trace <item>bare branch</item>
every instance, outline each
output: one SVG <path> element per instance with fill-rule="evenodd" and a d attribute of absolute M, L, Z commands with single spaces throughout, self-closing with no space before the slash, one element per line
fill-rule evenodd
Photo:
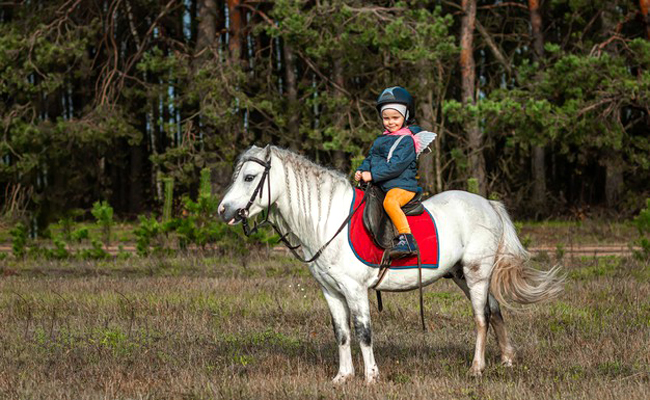
<path fill-rule="evenodd" d="M 486 43 L 491 50 L 495 57 L 504 67 L 510 74 L 512 71 L 510 64 L 498 47 L 490 35 L 480 22 L 479 22 L 477 18 L 476 23 L 476 27 L 479 32 L 484 39 Z"/>
<path fill-rule="evenodd" d="M 247 3 L 243 3 L 238 6 L 246 8 L 252 11 L 254 13 L 252 14 L 257 14 L 261 16 L 266 22 L 272 25 L 274 25 L 273 21 L 268 15 L 256 8 Z"/>
<path fill-rule="evenodd" d="M 137 32 L 134 22 L 134 20 L 132 12 L 132 8 L 131 4 L 129 0 L 126 0 L 125 3 L 130 28 L 136 44 L 137 48 L 141 48 L 141 41 Z"/>
<path fill-rule="evenodd" d="M 310 59 L 302 54 L 302 52 L 298 52 L 299 56 L 303 59 L 312 70 L 324 80 L 328 82 L 334 87 L 340 91 L 346 94 L 347 96 L 352 97 L 352 95 L 344 88 L 339 85 L 331 79 L 323 74 L 311 61 Z"/>
<path fill-rule="evenodd" d="M 491 5 L 487 5 L 478 7 L 478 9 L 490 9 L 506 7 L 514 7 L 523 9 L 527 11 L 528 11 L 528 7 L 526 5 L 514 2 L 503 2 L 505 3 L 500 3 Z"/>

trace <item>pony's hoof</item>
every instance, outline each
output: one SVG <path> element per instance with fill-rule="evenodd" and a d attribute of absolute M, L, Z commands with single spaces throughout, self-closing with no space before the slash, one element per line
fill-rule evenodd
<path fill-rule="evenodd" d="M 482 371 L 479 371 L 471 369 L 468 371 L 468 375 L 474 378 L 481 378 L 482 376 Z"/>
<path fill-rule="evenodd" d="M 377 372 L 373 372 L 372 374 L 366 375 L 365 382 L 367 386 L 370 386 L 375 384 L 378 383 L 379 379 L 379 373 Z"/>
<path fill-rule="evenodd" d="M 505 367 L 511 367 L 513 366 L 513 362 L 515 359 L 515 352 L 511 349 L 506 350 L 501 356 L 501 365 Z"/>
<path fill-rule="evenodd" d="M 485 364 L 475 360 L 472 364 L 470 370 L 469 368 L 468 375 L 469 375 L 476 378 L 480 378 L 485 368 Z"/>
<path fill-rule="evenodd" d="M 354 374 L 338 374 L 332 379 L 332 383 L 335 385 L 343 385 L 354 377 Z"/>
<path fill-rule="evenodd" d="M 469 371 L 468 370 L 468 375 L 475 378 L 481 378 L 482 376 L 483 369 L 476 367 L 471 367 Z"/>

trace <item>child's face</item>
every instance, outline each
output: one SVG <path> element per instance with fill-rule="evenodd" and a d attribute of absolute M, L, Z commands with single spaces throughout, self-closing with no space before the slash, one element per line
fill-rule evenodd
<path fill-rule="evenodd" d="M 391 133 L 401 129 L 404 123 L 404 118 L 397 110 L 391 109 L 387 109 L 382 112 L 382 118 L 384 127 Z"/>

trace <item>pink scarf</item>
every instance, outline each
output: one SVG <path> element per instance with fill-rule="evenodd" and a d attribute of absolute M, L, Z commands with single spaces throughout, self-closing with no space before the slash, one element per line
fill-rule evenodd
<path fill-rule="evenodd" d="M 407 135 L 412 137 L 414 142 L 416 155 L 417 154 L 419 154 L 420 146 L 420 144 L 416 138 L 412 133 L 408 127 L 404 127 L 396 131 L 392 132 L 385 130 L 383 134 L 386 135 Z"/>

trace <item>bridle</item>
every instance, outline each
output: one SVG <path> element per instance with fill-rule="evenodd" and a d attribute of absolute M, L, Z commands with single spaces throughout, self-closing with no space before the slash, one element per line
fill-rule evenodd
<path fill-rule="evenodd" d="M 270 179 L 267 180 L 268 185 L 268 205 L 266 210 L 266 214 L 263 221 L 258 224 L 257 221 L 251 230 L 248 224 L 248 217 L 250 208 L 253 204 L 256 197 L 262 198 L 263 189 L 264 183 L 269 174 L 271 166 L 271 161 L 270 156 L 267 162 L 255 157 L 249 157 L 243 160 L 242 164 L 249 161 L 255 162 L 263 166 L 264 170 L 261 178 L 259 182 L 247 204 L 244 208 L 238 210 L 237 214 L 237 218 L 242 221 L 243 229 L 246 236 L 249 236 L 258 231 L 260 227 L 270 222 L 268 219 L 271 205 L 270 203 L 271 199 L 270 192 Z"/>
<path fill-rule="evenodd" d="M 343 229 L 350 221 L 355 213 L 365 201 L 365 196 L 359 204 L 348 216 L 343 222 L 336 232 L 310 259 L 306 259 L 300 255 L 297 251 L 301 246 L 300 244 L 293 246 L 287 238 L 292 233 L 290 231 L 283 235 L 278 226 L 269 220 L 271 208 L 271 186 L 269 175 L 271 167 L 271 158 L 269 154 L 268 160 L 264 161 L 255 157 L 248 157 L 243 160 L 242 164 L 248 161 L 257 163 L 264 167 L 261 179 L 252 194 L 246 206 L 237 211 L 237 219 L 241 220 L 244 232 L 247 237 L 257 232 L 264 225 L 270 225 L 280 237 L 278 242 L 282 242 L 292 253 L 299 261 L 306 263 L 310 263 L 317 260 L 330 243 L 334 240 Z M 263 188 L 266 180 L 267 186 L 267 206 L 265 211 L 261 211 L 264 215 L 262 223 L 255 221 L 251 229 L 248 223 L 249 210 L 255 201 L 256 197 L 262 198 Z"/>
<path fill-rule="evenodd" d="M 318 259 L 323 252 L 327 247 L 338 235 L 349 222 L 358 209 L 362 206 L 366 199 L 365 195 L 359 204 L 354 208 L 343 222 L 336 232 L 310 259 L 306 259 L 300 255 L 297 251 L 301 246 L 300 244 L 293 246 L 287 238 L 291 233 L 290 231 L 283 235 L 277 225 L 270 221 L 269 218 L 271 207 L 271 191 L 269 174 L 271 167 L 271 158 L 269 153 L 268 160 L 264 161 L 255 157 L 248 157 L 243 160 L 242 164 L 246 162 L 254 162 L 263 166 L 264 170 L 261 179 L 250 198 L 246 206 L 237 212 L 237 218 L 242 221 L 244 233 L 247 237 L 255 233 L 264 225 L 269 224 L 280 237 L 278 241 L 283 243 L 299 261 L 306 263 L 310 263 Z M 249 210 L 257 197 L 262 198 L 263 188 L 266 179 L 267 186 L 267 206 L 263 221 L 259 223 L 256 220 L 252 229 L 251 229 L 248 223 Z M 426 331 L 424 316 L 421 257 L 419 251 L 417 252 L 419 285 L 420 313 L 423 331 Z M 373 287 L 376 291 L 377 295 L 379 311 L 383 309 L 381 296 L 381 292 L 376 289 L 386 273 L 387 269 L 384 263 L 384 257 L 382 257 L 382 267 L 380 267 L 379 278 L 378 282 Z M 387 264 L 390 265 L 390 259 Z"/>

